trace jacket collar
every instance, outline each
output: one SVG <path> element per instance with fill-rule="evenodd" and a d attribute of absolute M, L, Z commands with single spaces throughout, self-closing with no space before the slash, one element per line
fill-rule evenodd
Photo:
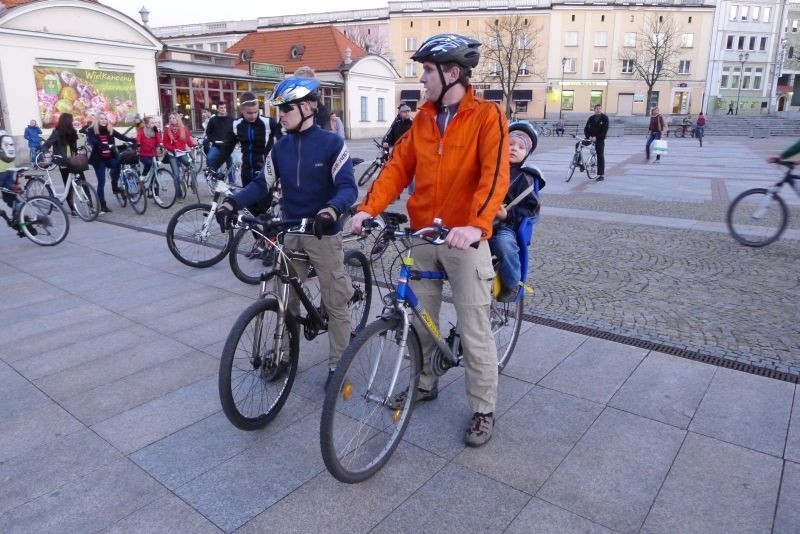
<path fill-rule="evenodd" d="M 458 106 L 458 112 L 462 112 L 466 110 L 471 109 L 477 106 L 477 101 L 474 95 L 474 90 L 471 84 L 469 85 L 464 96 Z M 429 113 L 435 117 L 438 112 L 438 110 L 434 102 L 428 100 L 420 109 Z"/>

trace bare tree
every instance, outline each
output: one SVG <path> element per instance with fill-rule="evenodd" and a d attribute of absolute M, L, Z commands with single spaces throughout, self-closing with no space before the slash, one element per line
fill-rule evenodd
<path fill-rule="evenodd" d="M 512 95 L 520 77 L 529 75 L 541 78 L 536 69 L 539 58 L 538 53 L 541 43 L 542 27 L 531 27 L 530 20 L 519 16 L 509 16 L 487 21 L 479 39 L 483 43 L 481 63 L 476 70 L 475 77 L 485 83 L 499 84 L 504 96 L 507 118 L 512 116 Z"/>
<path fill-rule="evenodd" d="M 350 26 L 342 30 L 345 35 L 354 42 L 369 53 L 381 56 L 388 60 L 390 51 L 388 44 L 385 39 L 381 37 L 377 32 L 373 33 L 367 28 L 363 26 Z"/>
<path fill-rule="evenodd" d="M 644 21 L 635 35 L 635 43 L 625 42 L 619 53 L 619 60 L 623 62 L 623 71 L 632 71 L 644 82 L 647 87 L 646 113 L 649 114 L 651 106 L 651 97 L 653 89 L 657 82 L 674 77 L 677 71 L 676 59 L 679 53 L 681 31 L 674 19 L 669 15 L 657 12 L 645 15 Z"/>

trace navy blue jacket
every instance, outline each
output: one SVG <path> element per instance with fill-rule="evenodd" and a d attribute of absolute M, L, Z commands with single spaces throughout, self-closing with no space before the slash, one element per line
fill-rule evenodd
<path fill-rule="evenodd" d="M 516 230 L 520 223 L 525 218 L 538 216 L 540 209 L 540 197 L 539 193 L 540 189 L 544 187 L 545 181 L 536 170 L 517 164 L 512 164 L 511 166 L 509 190 L 505 197 L 504 204 L 509 204 L 527 188 L 533 183 L 535 183 L 534 190 L 527 194 L 525 198 L 511 208 L 508 213 L 506 220 L 500 222 Z"/>
<path fill-rule="evenodd" d="M 351 158 L 343 139 L 331 131 L 326 131 L 315 125 L 305 131 L 284 136 L 276 142 L 271 153 L 270 165 L 242 190 L 233 197 L 237 207 L 251 207 L 269 198 L 269 187 L 276 179 L 280 180 L 282 216 L 288 219 L 301 218 L 313 218 L 323 207 L 332 206 L 341 214 L 354 203 L 358 194 Z M 342 223 L 339 217 L 336 225 L 327 232 L 330 236 L 342 230 Z"/>

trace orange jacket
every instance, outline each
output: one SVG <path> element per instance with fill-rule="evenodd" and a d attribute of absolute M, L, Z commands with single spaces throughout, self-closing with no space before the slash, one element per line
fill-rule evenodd
<path fill-rule="evenodd" d="M 441 218 L 446 227 L 474 226 L 480 228 L 487 239 L 492 233 L 492 223 L 509 187 L 508 121 L 497 104 L 474 97 L 473 89 L 469 87 L 459 106 L 456 114 L 441 137 L 436 121 L 436 107 L 429 101 L 420 108 L 409 131 L 398 140 L 391 156 L 379 178 L 373 183 L 359 209 L 375 216 L 385 209 L 414 178 L 415 191 L 408 201 L 408 211 L 413 229 L 430 226 L 435 218 Z"/>

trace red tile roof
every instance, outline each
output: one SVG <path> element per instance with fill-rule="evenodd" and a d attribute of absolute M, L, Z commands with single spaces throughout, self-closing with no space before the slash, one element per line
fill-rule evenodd
<path fill-rule="evenodd" d="M 352 61 L 367 55 L 367 52 L 333 26 L 313 27 L 250 33 L 226 51 L 237 54 L 242 50 L 254 50 L 252 61 L 283 65 L 286 73 L 291 73 L 298 68 L 305 65 L 312 67 L 315 71 L 322 72 L 338 71 L 346 58 L 345 49 L 350 48 Z M 291 50 L 296 44 L 305 47 L 299 59 L 292 59 Z M 248 65 L 243 63 L 236 66 L 247 71 Z"/>
<path fill-rule="evenodd" d="M 0 7 L 4 7 L 9 9 L 33 2 L 39 0 L 0 0 Z M 83 0 L 96 3 L 99 1 L 97 0 Z"/>

